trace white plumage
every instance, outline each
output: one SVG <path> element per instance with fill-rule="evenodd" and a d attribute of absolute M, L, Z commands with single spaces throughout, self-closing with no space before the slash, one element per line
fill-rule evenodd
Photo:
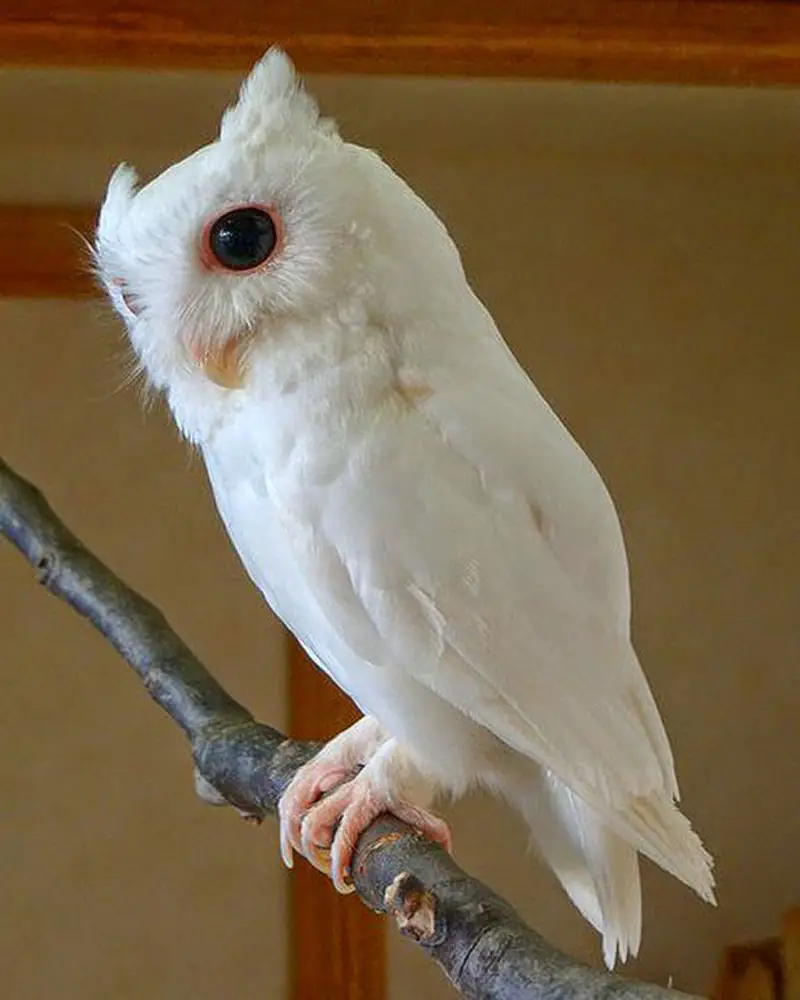
<path fill-rule="evenodd" d="M 324 868 L 319 849 L 330 847 L 333 879 L 343 890 L 352 842 L 378 812 L 389 808 L 447 845 L 447 829 L 426 808 L 433 793 L 483 784 L 509 799 L 527 819 L 536 844 L 583 915 L 602 933 L 606 963 L 636 952 L 640 938 L 639 851 L 713 901 L 710 858 L 676 806 L 678 791 L 668 737 L 629 638 L 630 605 L 626 553 L 613 503 L 595 469 L 517 363 L 466 281 L 457 250 L 437 217 L 376 154 L 343 141 L 297 82 L 286 56 L 272 49 L 251 74 L 236 105 L 225 114 L 219 138 L 138 191 L 130 168 L 115 171 L 101 212 L 96 242 L 97 267 L 150 381 L 164 392 L 180 429 L 202 452 L 221 517 L 251 578 L 318 665 L 356 701 L 366 718 L 333 742 L 296 780 L 280 804 L 285 857 L 298 848 Z"/>

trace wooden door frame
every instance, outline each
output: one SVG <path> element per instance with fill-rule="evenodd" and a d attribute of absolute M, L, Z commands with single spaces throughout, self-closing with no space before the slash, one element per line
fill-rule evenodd
<path fill-rule="evenodd" d="M 509 3 L 436 0 L 406 4 L 391 0 L 342 0 L 336 5 L 293 2 L 274 4 L 229 0 L 223 13 L 218 6 L 177 0 L 73 0 L 68 14 L 48 0 L 4 0 L 0 32 L 0 63 L 71 66 L 246 69 L 272 41 L 284 45 L 304 72 L 336 72 L 552 78 L 590 80 L 788 85 L 800 83 L 800 4 L 786 0 L 564 0 L 556 3 L 531 0 Z"/>
<path fill-rule="evenodd" d="M 386 994 L 386 967 L 385 922 L 381 916 L 370 911 L 353 895 L 343 896 L 336 893 L 331 883 L 305 862 L 299 861 L 291 873 L 290 904 L 290 998 L 295 1000 L 383 1000 Z M 311 662 L 293 637 L 289 637 L 289 736 L 305 739 L 328 739 L 354 722 L 359 714 L 353 705 Z"/>

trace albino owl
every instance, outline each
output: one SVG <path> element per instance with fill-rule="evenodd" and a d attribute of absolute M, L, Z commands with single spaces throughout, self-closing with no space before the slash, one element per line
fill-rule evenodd
<path fill-rule="evenodd" d="M 428 810 L 434 794 L 484 786 L 506 798 L 524 815 L 536 846 L 582 914 L 602 935 L 607 965 L 637 951 L 642 930 L 638 851 L 712 901 L 711 859 L 679 809 L 672 753 L 659 713 L 630 641 L 628 564 L 615 508 L 598 473 L 513 357 L 487 311 L 469 288 L 457 250 L 439 219 L 375 153 L 345 142 L 298 82 L 288 58 L 273 48 L 255 68 L 221 123 L 219 138 L 137 191 L 133 170 L 119 166 L 109 184 L 95 239 L 97 268 L 151 385 L 162 391 L 180 429 L 202 454 L 222 520 L 245 567 L 264 597 L 313 659 L 358 705 L 364 716 L 299 772 L 280 803 L 282 851 L 288 865 L 298 850 L 347 891 L 348 865 L 358 835 L 380 812 L 389 811 L 449 848 L 448 826 Z"/>

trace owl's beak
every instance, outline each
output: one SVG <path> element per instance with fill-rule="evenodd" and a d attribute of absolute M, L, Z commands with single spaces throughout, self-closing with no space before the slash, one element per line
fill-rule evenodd
<path fill-rule="evenodd" d="M 243 383 L 245 373 L 243 356 L 246 338 L 234 337 L 215 345 L 198 344 L 190 339 L 186 341 L 187 352 L 200 370 L 213 382 L 222 388 L 231 389 L 239 388 Z"/>

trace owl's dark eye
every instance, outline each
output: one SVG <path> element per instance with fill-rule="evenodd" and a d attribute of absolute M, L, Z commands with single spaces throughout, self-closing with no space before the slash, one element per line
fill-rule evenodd
<path fill-rule="evenodd" d="M 202 257 L 207 266 L 238 272 L 249 271 L 266 263 L 274 253 L 278 243 L 278 231 L 277 218 L 263 206 L 244 206 L 227 211 L 207 227 L 204 233 Z"/>

